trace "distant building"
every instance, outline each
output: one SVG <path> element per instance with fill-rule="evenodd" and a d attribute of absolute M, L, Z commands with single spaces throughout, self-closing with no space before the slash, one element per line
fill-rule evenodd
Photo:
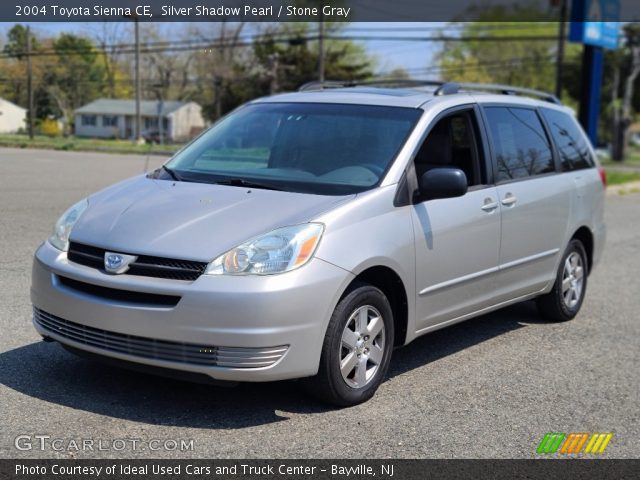
<path fill-rule="evenodd" d="M 136 105 L 134 100 L 99 99 L 75 110 L 75 135 L 81 137 L 92 137 L 130 139 L 135 136 L 135 125 Z M 166 101 L 161 103 L 157 101 L 141 101 L 141 134 L 157 138 L 159 134 L 159 119 L 161 115 L 163 125 L 162 129 L 164 137 L 167 141 L 180 141 L 189 139 L 201 131 L 206 126 L 201 111 L 201 106 L 194 102 Z"/>
<path fill-rule="evenodd" d="M 22 129 L 26 129 L 26 124 L 27 110 L 4 99 L 0 98 L 0 133 L 15 133 Z"/>

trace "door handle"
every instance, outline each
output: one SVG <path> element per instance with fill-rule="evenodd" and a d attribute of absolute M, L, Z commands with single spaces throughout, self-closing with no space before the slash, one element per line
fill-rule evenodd
<path fill-rule="evenodd" d="M 514 205 L 517 201 L 517 198 L 510 192 L 508 192 L 505 196 L 503 200 L 501 201 L 502 205 L 506 206 L 510 206 Z"/>
<path fill-rule="evenodd" d="M 495 210 L 498 206 L 498 203 L 491 198 L 489 197 L 488 197 L 484 199 L 484 203 L 481 209 L 486 212 L 491 212 Z"/>

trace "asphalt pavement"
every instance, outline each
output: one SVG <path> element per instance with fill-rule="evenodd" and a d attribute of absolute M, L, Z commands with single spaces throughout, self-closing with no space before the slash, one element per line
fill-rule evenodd
<path fill-rule="evenodd" d="M 350 409 L 334 410 L 306 396 L 295 382 L 241 385 L 231 389 L 169 380 L 107 366 L 73 356 L 56 344 L 42 342 L 32 327 L 29 294 L 31 261 L 34 250 L 50 233 L 54 221 L 71 204 L 98 189 L 161 164 L 162 157 L 124 156 L 103 154 L 0 149 L 0 457 L 121 458 L 143 457 L 164 458 L 190 457 L 217 458 L 534 458 L 536 448 L 546 432 L 611 432 L 614 436 L 602 457 L 640 457 L 640 193 L 607 196 L 608 243 L 601 263 L 590 277 L 583 310 L 574 321 L 559 324 L 542 321 L 531 301 L 430 334 L 395 352 L 388 378 L 371 401 Z"/>

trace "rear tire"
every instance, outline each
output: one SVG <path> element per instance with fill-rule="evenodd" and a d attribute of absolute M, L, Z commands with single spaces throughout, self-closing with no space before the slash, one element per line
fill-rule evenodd
<path fill-rule="evenodd" d="M 552 290 L 547 294 L 538 297 L 537 304 L 540 313 L 551 321 L 567 321 L 574 318 L 580 310 L 586 290 L 588 269 L 587 256 L 582 242 L 577 239 L 572 239 L 567 247 L 561 260 Z"/>
<path fill-rule="evenodd" d="M 371 398 L 385 377 L 388 369 L 394 343 L 393 316 L 389 302 L 383 292 L 377 288 L 367 284 L 358 284 L 339 302 L 331 318 L 324 341 L 318 374 L 305 380 L 305 387 L 313 395 L 323 401 L 341 407 L 356 405 Z"/>

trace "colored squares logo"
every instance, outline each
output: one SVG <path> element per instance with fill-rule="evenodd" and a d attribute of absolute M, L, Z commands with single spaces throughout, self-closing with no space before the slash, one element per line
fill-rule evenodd
<path fill-rule="evenodd" d="M 577 454 L 581 453 L 594 454 L 600 454 L 604 452 L 613 436 L 613 433 L 558 433 L 550 432 L 545 435 L 537 448 L 536 453 L 541 454 L 552 454 L 556 453 L 563 454 Z"/>

